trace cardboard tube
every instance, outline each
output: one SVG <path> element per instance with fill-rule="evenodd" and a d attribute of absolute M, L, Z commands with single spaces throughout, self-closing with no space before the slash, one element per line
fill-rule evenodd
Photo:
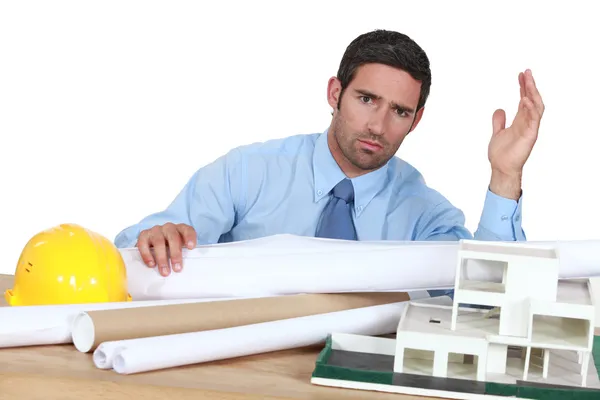
<path fill-rule="evenodd" d="M 373 293 L 302 294 L 260 298 L 215 301 L 126 309 L 89 311 L 80 313 L 75 317 L 72 328 L 72 342 L 78 350 L 85 353 L 95 350 L 101 343 L 109 341 L 132 339 L 227 328 L 353 309 L 411 300 L 406 292 L 382 292 Z"/>

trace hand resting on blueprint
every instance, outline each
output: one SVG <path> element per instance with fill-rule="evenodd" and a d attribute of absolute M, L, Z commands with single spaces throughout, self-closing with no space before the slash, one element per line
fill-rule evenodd
<path fill-rule="evenodd" d="M 197 235 L 194 229 L 190 225 L 182 224 L 167 223 L 163 225 L 156 225 L 149 229 L 144 230 L 140 233 L 136 245 L 145 264 L 149 267 L 154 267 L 158 265 L 159 273 L 164 276 L 169 276 L 171 269 L 175 272 L 180 272 L 183 266 L 182 249 L 185 244 L 188 249 L 193 249 L 196 245 L 197 239 Z"/>

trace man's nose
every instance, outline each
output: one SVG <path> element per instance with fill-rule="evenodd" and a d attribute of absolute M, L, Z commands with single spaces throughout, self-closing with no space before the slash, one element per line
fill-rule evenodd
<path fill-rule="evenodd" d="M 386 111 L 384 107 L 382 107 L 375 110 L 371 115 L 368 124 L 368 129 L 370 133 L 380 136 L 383 135 L 386 115 Z"/>

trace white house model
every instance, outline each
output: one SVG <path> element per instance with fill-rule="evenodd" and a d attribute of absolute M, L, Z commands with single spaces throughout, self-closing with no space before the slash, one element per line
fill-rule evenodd
<path fill-rule="evenodd" d="M 397 333 L 394 372 L 405 372 L 405 351 L 412 350 L 428 351 L 433 357 L 431 376 L 448 377 L 449 355 L 477 357 L 476 380 L 487 381 L 489 374 L 503 375 L 507 373 L 507 357 L 510 346 L 524 349 L 525 354 L 522 379 L 527 380 L 533 348 L 539 351 L 543 357 L 542 376 L 547 379 L 551 350 L 563 350 L 575 352 L 578 356 L 581 367 L 581 386 L 585 386 L 594 335 L 594 324 L 595 309 L 586 289 L 582 292 L 580 283 L 559 282 L 559 258 L 556 249 L 512 243 L 473 241 L 462 241 L 459 248 L 453 306 L 445 306 L 414 302 L 407 305 L 399 324 Z M 501 282 L 483 282 L 470 277 L 465 271 L 475 274 L 478 268 L 496 268 Z M 492 311 L 472 307 L 472 305 L 494 307 Z"/>
<path fill-rule="evenodd" d="M 447 297 L 409 301 L 403 308 L 395 339 L 340 333 L 331 334 L 331 352 L 337 352 L 330 362 L 340 367 L 374 371 L 386 369 L 394 374 L 394 384 L 383 385 L 365 382 L 346 381 L 316 376 L 312 379 L 313 384 L 397 392 L 411 394 L 461 398 L 456 392 L 437 390 L 415 381 L 437 380 L 434 385 L 443 385 L 439 377 L 455 385 L 458 378 L 475 385 L 482 381 L 509 384 L 527 381 L 533 384 L 599 388 L 598 372 L 590 361 L 594 340 L 595 320 L 595 303 L 590 280 L 559 280 L 559 256 L 557 248 L 518 242 L 491 242 L 472 240 L 464 240 L 459 243 L 453 301 Z"/>

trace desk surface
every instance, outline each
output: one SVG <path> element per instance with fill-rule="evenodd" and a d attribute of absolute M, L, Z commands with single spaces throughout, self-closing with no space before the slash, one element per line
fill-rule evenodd
<path fill-rule="evenodd" d="M 131 375 L 120 375 L 115 372 L 97 369 L 92 362 L 91 355 L 78 352 L 72 345 L 57 345 L 0 349 L 0 399 L 78 399 L 126 399 L 135 398 L 156 399 L 175 398 L 179 400 L 208 398 L 224 400 L 251 399 L 389 399 L 400 400 L 425 398 L 403 395 L 322 387 L 310 384 L 310 378 L 321 346 L 277 352 Z M 0 275 L 0 306 L 5 306 L 3 291 L 12 286 L 13 276 Z"/>

